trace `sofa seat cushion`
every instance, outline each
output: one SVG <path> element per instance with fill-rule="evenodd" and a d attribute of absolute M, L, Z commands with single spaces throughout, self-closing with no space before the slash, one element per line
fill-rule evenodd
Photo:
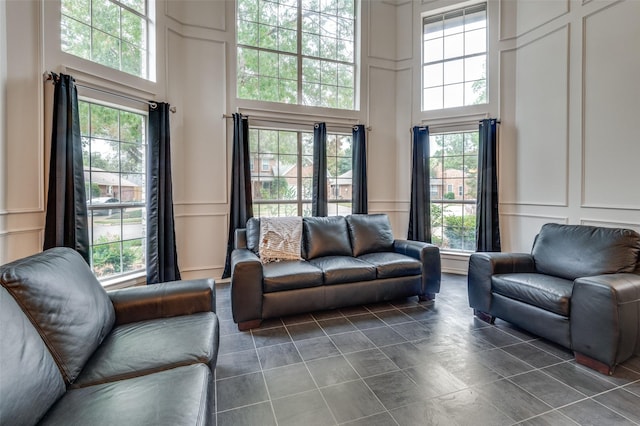
<path fill-rule="evenodd" d="M 149 320 L 117 326 L 106 338 L 89 360 L 72 387 L 81 387 L 134 377 L 185 365 L 200 363 L 207 364 L 213 369 L 216 363 L 218 342 L 218 318 L 212 311 L 195 314 Z"/>
<path fill-rule="evenodd" d="M 139 377 L 70 390 L 52 407 L 40 424 L 45 425 L 81 425 L 104 426 L 121 425 L 152 426 L 208 425 L 212 423 L 212 385 L 212 373 L 205 364 L 194 364 Z"/>
<path fill-rule="evenodd" d="M 570 300 L 573 289 L 573 282 L 565 279 L 547 275 L 535 273 L 514 273 L 512 274 L 497 274 L 492 277 L 492 292 L 513 299 L 568 317 L 569 316 Z"/>
<path fill-rule="evenodd" d="M 274 262 L 263 265 L 263 290 L 265 293 L 305 288 L 319 286 L 323 285 L 323 273 L 319 268 L 306 261 L 282 261 L 280 262 Z"/>
<path fill-rule="evenodd" d="M 309 262 L 323 271 L 325 285 L 347 283 L 352 282 L 372 280 L 376 278 L 376 267 L 370 263 L 348 256 L 326 256 L 309 260 Z"/>
<path fill-rule="evenodd" d="M 371 253 L 360 256 L 357 258 L 376 266 L 377 278 L 380 279 L 416 275 L 420 275 L 422 266 L 420 261 L 408 256 L 402 254 L 391 252 L 379 252 L 375 253 Z"/>
<path fill-rule="evenodd" d="M 57 247 L 35 255 L 14 261 L 0 268 L 0 284 L 8 290 L 28 316 L 49 349 L 60 369 L 67 384 L 74 381 L 88 359 L 112 328 L 115 320 L 115 312 L 110 299 L 104 289 L 80 254 L 71 248 Z"/>

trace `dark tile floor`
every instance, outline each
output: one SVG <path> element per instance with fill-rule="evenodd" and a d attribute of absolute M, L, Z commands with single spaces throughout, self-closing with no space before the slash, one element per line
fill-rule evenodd
<path fill-rule="evenodd" d="M 605 376 L 576 364 L 570 352 L 497 319 L 495 327 L 475 319 L 467 303 L 466 277 L 444 274 L 441 291 L 435 302 L 418 302 L 417 298 L 265 321 L 261 328 L 248 332 L 239 332 L 231 319 L 229 284 L 219 284 L 217 288 L 217 309 L 221 322 L 221 335 L 216 377 L 216 416 L 218 425 L 374 425 L 640 425 L 640 357 L 635 358 L 618 367 L 614 376 Z"/>

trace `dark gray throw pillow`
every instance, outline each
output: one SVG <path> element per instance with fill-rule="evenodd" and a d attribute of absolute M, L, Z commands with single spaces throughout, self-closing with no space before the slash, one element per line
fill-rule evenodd
<path fill-rule="evenodd" d="M 306 248 L 306 260 L 326 256 L 337 256 L 341 255 L 348 256 L 352 255 L 351 247 L 347 225 L 345 218 L 341 216 L 331 216 L 329 217 L 307 217 L 303 218 L 303 230 L 304 236 L 303 241 Z"/>
<path fill-rule="evenodd" d="M 364 254 L 377 252 L 390 251 L 393 249 L 394 238 L 389 220 L 387 214 L 355 214 L 346 217 L 354 256 L 360 256 Z"/>

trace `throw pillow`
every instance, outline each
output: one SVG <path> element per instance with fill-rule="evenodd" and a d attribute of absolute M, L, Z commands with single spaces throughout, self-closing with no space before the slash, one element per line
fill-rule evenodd
<path fill-rule="evenodd" d="M 301 260 L 302 217 L 263 217 L 260 221 L 260 231 L 259 254 L 262 263 L 286 260 Z"/>

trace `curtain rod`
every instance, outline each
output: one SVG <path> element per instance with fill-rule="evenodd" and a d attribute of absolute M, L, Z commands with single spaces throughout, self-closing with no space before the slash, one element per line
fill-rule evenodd
<path fill-rule="evenodd" d="M 316 124 L 315 122 L 310 124 L 308 122 L 300 121 L 288 121 L 268 118 L 254 117 L 255 121 L 256 120 L 275 123 L 286 124 L 292 124 L 311 125 Z M 347 124 L 333 123 L 329 122 L 326 124 L 331 127 L 346 128 L 350 128 L 354 129 L 358 124 L 351 125 Z M 227 119 L 232 118 L 233 115 L 226 114 L 222 114 L 222 118 Z M 371 126 L 365 126 L 365 130 L 371 131 Z M 250 118 L 251 116 L 242 114 L 244 118 L 245 117 Z"/>
<path fill-rule="evenodd" d="M 438 129 L 455 128 L 463 126 L 472 124 L 475 120 L 468 121 L 452 122 L 445 123 L 423 124 L 412 126 L 410 130 L 416 127 L 423 129 L 429 127 Z M 500 119 L 490 119 L 495 120 L 497 124 L 501 124 Z M 483 122 L 483 120 L 476 120 L 479 124 Z"/>
<path fill-rule="evenodd" d="M 144 100 L 140 98 L 133 97 L 126 95 L 95 87 L 89 86 L 75 82 L 76 86 L 110 95 L 149 105 L 154 110 L 157 106 L 156 102 Z M 57 74 L 52 72 L 46 72 L 46 81 L 50 81 L 55 82 L 55 78 L 57 77 Z M 174 105 L 169 107 L 170 112 L 174 113 L 178 110 Z"/>

